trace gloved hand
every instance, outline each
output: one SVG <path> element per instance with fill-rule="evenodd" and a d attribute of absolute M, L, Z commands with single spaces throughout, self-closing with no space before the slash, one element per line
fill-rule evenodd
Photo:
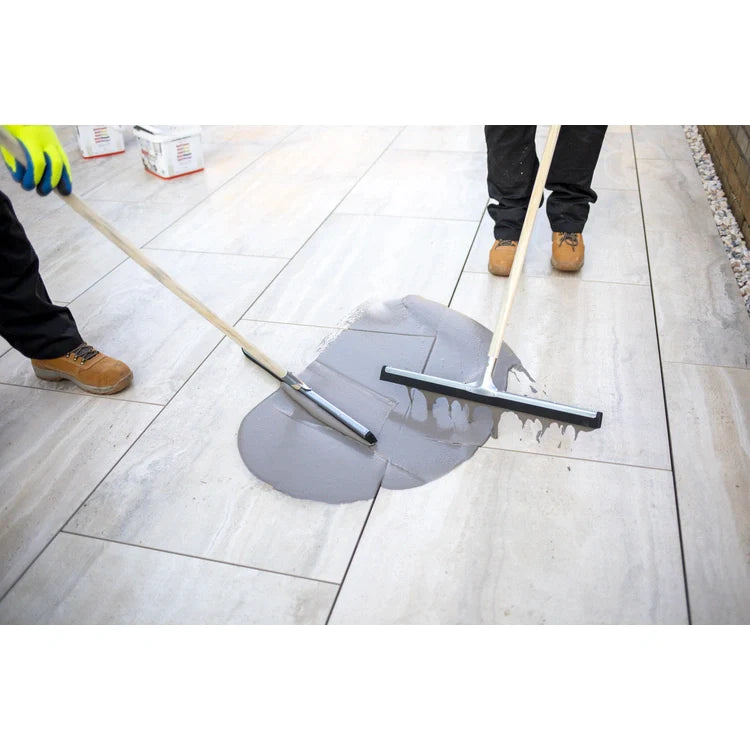
<path fill-rule="evenodd" d="M 46 125 L 6 125 L 5 129 L 18 139 L 25 153 L 27 165 L 23 167 L 4 147 L 0 150 L 14 180 L 20 183 L 25 190 L 31 190 L 35 188 L 40 195 L 48 195 L 55 187 L 64 195 L 69 195 L 72 191 L 71 168 L 66 154 L 53 128 Z"/>

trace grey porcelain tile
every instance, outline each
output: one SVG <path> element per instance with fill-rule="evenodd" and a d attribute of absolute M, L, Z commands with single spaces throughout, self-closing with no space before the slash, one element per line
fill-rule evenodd
<path fill-rule="evenodd" d="M 119 402 L 101 397 L 52 393 L 42 390 L 0 385 L 0 519 L 0 597 L 4 594 L 133 442 L 158 412 L 156 406 Z"/>
<path fill-rule="evenodd" d="M 276 389 L 277 381 L 250 363 L 232 342 L 223 341 L 69 523 L 68 530 L 95 536 L 335 582 L 342 578 L 371 502 L 336 504 L 297 499 L 284 495 L 253 476 L 242 461 L 237 446 L 238 428 L 247 413 Z M 322 340 L 333 331 L 307 326 L 286 326 L 242 321 L 238 327 L 255 344 L 296 373 L 314 359 Z"/>
<path fill-rule="evenodd" d="M 420 488 L 399 492 L 380 490 L 333 612 L 331 624 L 359 623 L 524 624 L 686 623 L 687 617 L 672 480 L 669 472 L 484 449 L 480 449 L 474 457 L 446 476 Z"/>
<path fill-rule="evenodd" d="M 643 286 L 580 281 L 575 279 L 522 277 L 504 338 L 537 383 L 531 386 L 523 376 L 509 378 L 509 389 L 539 398 L 603 411 L 602 428 L 574 436 L 573 428 L 553 425 L 537 439 L 540 428 L 538 421 L 522 424 L 512 411 L 502 415 L 498 437 L 485 445 L 663 469 L 670 467 L 662 388 L 650 290 Z M 463 274 L 451 306 L 493 329 L 501 306 L 507 280 L 485 274 Z"/>
<path fill-rule="evenodd" d="M 62 145 L 67 150 L 76 146 L 76 133 L 74 125 L 54 125 L 53 127 Z"/>
<path fill-rule="evenodd" d="M 667 232 L 677 234 L 716 234 L 717 230 L 700 177 L 693 162 L 684 160 L 645 159 L 638 162 L 638 169 L 646 232 Z"/>
<path fill-rule="evenodd" d="M 748 370 L 665 363 L 664 374 L 671 430 L 673 454 L 692 619 L 696 624 L 750 624 L 750 374 Z"/>
<path fill-rule="evenodd" d="M 179 221 L 153 240 L 149 247 L 159 248 L 291 258 L 334 209 L 356 182 L 355 177 L 318 178 L 308 175 L 295 177 L 266 172 L 259 160 L 210 196 Z"/>
<path fill-rule="evenodd" d="M 341 326 L 357 307 L 369 300 L 395 299 L 410 294 L 416 294 L 447 304 L 467 254 L 476 226 L 473 222 L 351 215 L 332 215 L 252 307 L 246 316 L 251 319 L 333 326 Z"/>
<path fill-rule="evenodd" d="M 204 171 L 164 180 L 147 172 L 139 160 L 87 194 L 87 198 L 136 203 L 150 201 L 166 204 L 178 204 L 188 208 L 197 204 L 238 174 L 268 149 L 270 145 L 232 143 L 219 145 L 203 144 Z"/>
<path fill-rule="evenodd" d="M 639 196 L 636 191 L 598 190 L 598 201 L 591 206 L 589 218 L 583 233 L 586 247 L 585 265 L 575 277 L 580 279 L 635 284 L 649 284 L 649 274 Z M 524 270 L 525 274 L 535 276 L 565 276 L 563 272 L 556 271 L 550 264 L 551 248 L 551 228 L 543 207 L 538 213 L 527 254 Z M 489 250 L 494 241 L 494 225 L 490 216 L 485 212 L 465 270 L 472 272 L 487 272 Z"/>
<path fill-rule="evenodd" d="M 92 191 L 110 181 L 120 179 L 121 175 L 131 169 L 138 167 L 141 163 L 140 157 L 135 140 L 132 136 L 125 136 L 125 153 L 102 157 L 92 158 L 83 158 L 77 145 L 66 150 L 71 163 L 73 191 L 80 196 L 88 198 Z"/>
<path fill-rule="evenodd" d="M 345 178 L 350 177 L 359 178 L 368 169 L 390 144 L 399 132 L 399 127 L 348 126 L 304 126 L 295 131 L 263 156 L 258 165 L 264 173 L 290 177 Z"/>
<path fill-rule="evenodd" d="M 40 271 L 51 299 L 72 300 L 128 258 L 126 254 L 107 239 L 97 230 L 66 205 L 32 224 L 25 231 L 40 259 Z M 90 201 L 90 205 L 119 231 L 137 246 L 141 246 L 180 216 L 183 208 L 158 204 L 141 205 L 96 201 Z"/>
<path fill-rule="evenodd" d="M 478 221 L 487 200 L 486 173 L 486 159 L 483 153 L 461 153 L 438 151 L 411 151 L 394 149 L 386 152 L 362 179 L 337 209 L 338 213 L 368 214 L 467 220 Z"/>
<path fill-rule="evenodd" d="M 286 576 L 62 533 L 58 535 L 0 605 L 0 623 L 31 624 L 324 624 L 336 592 L 336 585 Z"/>
<path fill-rule="evenodd" d="M 208 144 L 214 143 L 219 144 L 252 144 L 266 146 L 272 146 L 279 142 L 296 130 L 298 126 L 290 125 L 203 125 L 201 135 L 202 142 Z"/>
<path fill-rule="evenodd" d="M 648 241 L 662 357 L 668 361 L 750 368 L 750 322 L 726 254 L 718 234 L 694 234 L 683 231 L 648 232 Z"/>
<path fill-rule="evenodd" d="M 693 162 L 693 157 L 682 127 L 678 125 L 660 125 L 656 126 L 638 125 L 633 127 L 633 137 L 635 145 L 636 156 L 637 160 L 648 159 L 675 159 Z"/>
<path fill-rule="evenodd" d="M 129 388 L 112 397 L 163 404 L 168 401 L 221 339 L 221 333 L 129 259 L 69 306 L 84 339 L 109 354 L 128 363 L 134 373 L 134 382 Z M 222 318 L 232 323 L 240 317 L 284 264 L 279 259 L 223 256 L 218 264 L 215 255 L 150 250 L 147 255 Z M 75 392 L 77 387 L 68 381 L 50 382 L 37 379 L 25 357 L 15 351 L 0 359 L 0 381 Z"/>
<path fill-rule="evenodd" d="M 608 189 L 621 190 L 637 190 L 638 186 L 631 134 L 627 133 L 615 132 L 608 129 L 593 176 L 592 186 L 595 191 Z"/>
<path fill-rule="evenodd" d="M 411 125 L 406 127 L 393 143 L 392 149 L 443 151 L 475 152 L 486 153 L 486 148 L 483 125 L 415 126 Z"/>

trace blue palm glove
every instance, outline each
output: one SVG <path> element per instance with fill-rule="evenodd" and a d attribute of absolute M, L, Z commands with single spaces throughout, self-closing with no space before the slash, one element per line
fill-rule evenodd
<path fill-rule="evenodd" d="M 71 167 L 66 154 L 54 130 L 48 125 L 6 125 L 5 129 L 18 140 L 25 154 L 26 166 L 21 165 L 5 148 L 0 150 L 13 179 L 26 190 L 36 189 L 40 195 L 47 195 L 56 187 L 62 195 L 69 195 L 72 191 Z"/>

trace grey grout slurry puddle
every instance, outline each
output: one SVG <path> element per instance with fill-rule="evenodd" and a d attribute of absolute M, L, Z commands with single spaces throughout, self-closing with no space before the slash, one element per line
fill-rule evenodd
<path fill-rule="evenodd" d="M 330 503 L 343 503 L 372 499 L 380 486 L 390 489 L 406 489 L 420 486 L 443 476 L 468 459 L 494 434 L 505 410 L 431 394 L 378 379 L 383 364 L 466 382 L 477 381 L 485 367 L 491 332 L 476 321 L 452 309 L 415 295 L 398 300 L 364 305 L 349 317 L 348 327 L 324 343 L 317 359 L 298 375 L 322 395 L 372 430 L 379 440 L 374 447 L 364 446 L 315 420 L 280 388 L 246 415 L 239 429 L 238 444 L 241 457 L 252 474 L 290 496 Z M 520 393 L 537 394 L 532 379 L 511 349 L 504 344 L 494 376 L 496 387 L 506 389 L 509 372 L 514 375 Z M 540 422 L 539 438 L 553 422 L 519 414 L 520 420 Z"/>

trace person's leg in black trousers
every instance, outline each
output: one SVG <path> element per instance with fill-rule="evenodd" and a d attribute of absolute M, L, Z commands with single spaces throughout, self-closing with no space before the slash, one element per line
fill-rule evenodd
<path fill-rule="evenodd" d="M 606 126 L 562 126 L 545 187 L 551 192 L 547 205 L 547 213 L 553 233 L 553 265 L 563 270 L 577 270 L 583 263 L 583 247 L 582 232 L 588 217 L 590 203 L 596 202 L 597 195 L 590 187 L 606 130 Z M 538 167 L 538 161 L 534 141 L 536 126 L 497 126 L 485 126 L 487 152 L 489 197 L 498 203 L 488 205 L 488 211 L 494 222 L 495 242 L 490 252 L 490 271 L 499 275 L 509 274 Z"/>
<path fill-rule="evenodd" d="M 102 394 L 115 393 L 127 387 L 132 381 L 132 373 L 126 364 L 104 354 L 84 343 L 69 308 L 52 304 L 39 271 L 39 259 L 15 213 L 7 196 L 0 192 L 0 334 L 9 344 L 31 360 L 33 368 L 38 377 L 47 380 L 69 380 L 88 392 Z"/>
<path fill-rule="evenodd" d="M 582 233 L 588 217 L 590 204 L 596 202 L 598 196 L 591 188 L 593 175 L 600 153 L 607 126 L 562 126 L 545 187 L 551 192 L 547 204 L 547 214 L 552 232 Z"/>
<path fill-rule="evenodd" d="M 52 304 L 39 272 L 39 259 L 16 216 L 9 198 L 0 191 L 0 333 L 9 344 L 27 357 L 45 359 L 63 356 L 83 343 L 70 309 Z"/>
<path fill-rule="evenodd" d="M 536 125 L 509 126 L 495 125 L 484 127 L 487 147 L 488 189 L 490 199 L 498 202 L 488 206 L 488 212 L 494 222 L 494 235 L 496 240 L 507 240 L 518 241 L 538 166 L 535 144 Z"/>

